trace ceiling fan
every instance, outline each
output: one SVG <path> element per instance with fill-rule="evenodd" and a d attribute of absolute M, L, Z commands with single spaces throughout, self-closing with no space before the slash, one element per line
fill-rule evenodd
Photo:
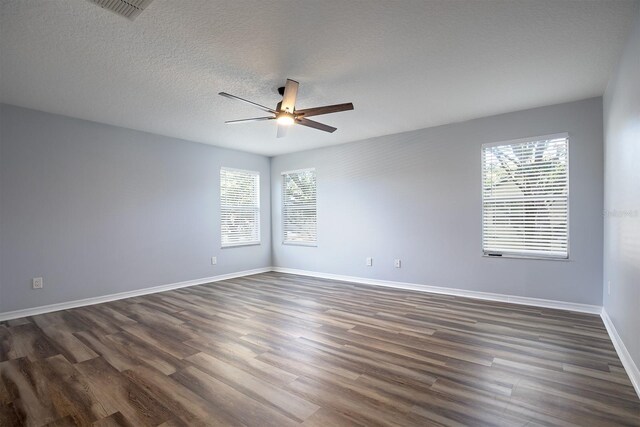
<path fill-rule="evenodd" d="M 292 125 L 297 124 L 309 127 L 331 133 L 338 129 L 309 119 L 308 117 L 350 110 L 354 110 L 353 103 L 347 103 L 296 110 L 295 106 L 299 83 L 287 78 L 285 86 L 278 89 L 279 94 L 283 97 L 274 109 L 250 101 L 221 91 L 219 95 L 232 99 L 242 101 L 260 109 L 273 115 L 269 116 L 229 121 L 224 122 L 227 124 L 236 124 L 259 121 L 276 120 L 277 124 L 277 138 L 285 136 L 288 128 Z"/>

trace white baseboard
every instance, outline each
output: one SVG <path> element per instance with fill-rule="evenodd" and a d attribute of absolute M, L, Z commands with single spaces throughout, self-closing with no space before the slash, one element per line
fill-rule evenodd
<path fill-rule="evenodd" d="M 602 314 L 602 307 L 599 306 L 500 294 L 425 285 L 405 282 L 398 282 L 302 270 L 280 267 L 265 267 L 204 278 L 107 295 L 18 310 L 0 313 L 0 321 L 4 321 L 19 318 L 107 302 L 149 294 L 219 281 L 272 271 L 363 284 L 451 295 L 486 300 L 549 308 L 596 314 Z"/>
<path fill-rule="evenodd" d="M 552 308 L 600 315 L 620 359 L 631 381 L 636 392 L 640 398 L 640 370 L 631 357 L 606 311 L 603 307 L 592 305 L 500 294 L 432 286 L 413 283 L 389 281 L 287 268 L 279 267 L 264 267 L 255 269 L 147 288 L 49 305 L 0 313 L 0 321 L 4 321 L 19 318 L 107 302 L 198 285 L 262 273 L 270 271 L 336 280 L 340 281 L 442 294 L 494 301 L 548 308 Z"/>
<path fill-rule="evenodd" d="M 214 282 L 240 277 L 272 271 L 272 267 L 265 267 L 237 272 L 181 282 L 136 290 L 83 299 L 60 303 L 0 313 L 0 321 L 4 321 L 19 318 L 52 312 L 113 301 L 128 298 L 166 291 Z"/>
<path fill-rule="evenodd" d="M 465 290 L 452 288 L 446 288 L 412 283 L 388 281 L 350 276 L 279 267 L 273 267 L 271 271 L 299 275 L 356 283 L 427 292 L 509 303 L 566 310 L 600 315 L 607 330 L 609 336 L 637 394 L 640 398 L 640 371 L 634 362 L 604 308 L 599 306 L 558 301 L 535 298 Z"/>
<path fill-rule="evenodd" d="M 301 275 L 335 280 L 347 282 L 372 285 L 442 294 L 494 301 L 548 308 L 559 309 L 594 314 L 601 314 L 602 306 L 600 306 L 567 302 L 501 294 L 442 287 L 433 286 L 413 283 L 390 281 L 318 272 L 279 267 L 273 267 L 272 271 L 277 272 Z"/>
<path fill-rule="evenodd" d="M 619 357 L 639 398 L 640 398 L 640 370 L 633 360 L 617 331 L 612 321 L 603 306 L 601 313 L 601 317 Z"/>

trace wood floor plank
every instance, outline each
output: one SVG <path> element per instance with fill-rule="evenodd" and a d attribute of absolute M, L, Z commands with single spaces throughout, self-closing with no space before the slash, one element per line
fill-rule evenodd
<path fill-rule="evenodd" d="M 27 425 L 26 422 L 16 410 L 15 405 L 11 403 L 6 404 L 4 403 L 0 403 L 0 421 L 2 422 L 1 426 L 12 427 L 17 427 Z"/>
<path fill-rule="evenodd" d="M 185 344 L 167 330 L 169 328 L 155 328 L 140 324 L 123 326 L 123 328 L 127 333 L 136 337 L 145 342 L 149 345 L 158 348 L 174 357 L 181 359 L 196 353 L 196 350 Z M 186 339 L 191 339 L 196 338 L 195 336 L 190 336 Z"/>
<path fill-rule="evenodd" d="M 74 331 L 74 333 L 82 331 L 90 331 L 97 334 L 101 334 L 105 335 L 119 332 L 121 330 L 119 324 L 135 323 L 133 320 L 127 319 L 124 316 L 112 317 L 116 314 L 112 311 L 105 311 L 105 307 L 99 306 L 95 307 L 85 307 L 73 311 L 79 321 L 83 322 L 84 328 Z"/>
<path fill-rule="evenodd" d="M 97 421 L 93 423 L 93 427 L 135 427 L 135 425 L 130 422 L 126 418 L 122 413 L 116 412 L 112 414 Z"/>
<path fill-rule="evenodd" d="M 60 354 L 63 354 L 70 362 L 75 363 L 85 361 L 99 356 L 95 352 L 85 345 L 68 330 L 60 325 L 50 325 L 52 326 L 41 327 L 42 331 L 57 348 Z"/>
<path fill-rule="evenodd" d="M 208 401 L 218 410 L 223 412 L 245 425 L 259 425 L 267 427 L 281 427 L 294 426 L 298 424 L 295 419 L 286 416 L 275 409 L 261 403 L 238 390 L 194 367 L 190 367 L 171 375 L 172 378 Z"/>
<path fill-rule="evenodd" d="M 88 425 L 95 421 L 104 417 L 109 414 L 91 390 L 87 381 L 64 356 L 60 355 L 45 359 L 33 363 L 38 366 L 41 377 L 45 378 L 49 386 L 48 390 L 49 396 L 57 414 L 63 419 L 67 419 L 77 425 Z"/>
<path fill-rule="evenodd" d="M 179 358 L 166 352 L 164 348 L 159 348 L 135 335 L 123 331 L 116 334 L 106 336 L 104 341 L 105 345 L 111 345 L 113 350 L 117 351 L 118 355 L 127 357 L 135 362 L 135 366 L 142 364 L 150 366 L 168 375 L 184 367 L 184 362 Z M 120 370 L 125 370 L 124 365 L 113 364 Z M 111 361 L 113 357 L 109 356 L 105 359 Z M 194 352 L 198 351 L 194 349 Z"/>
<path fill-rule="evenodd" d="M 199 353 L 186 359 L 193 363 L 206 373 L 233 387 L 258 401 L 270 406 L 295 419 L 302 421 L 315 412 L 319 407 L 285 390 L 222 361 L 205 353 Z"/>
<path fill-rule="evenodd" d="M 9 330 L 7 326 L 0 324 L 0 363 L 9 359 L 10 343 L 10 339 L 11 335 Z"/>
<path fill-rule="evenodd" d="M 349 419 L 338 412 L 321 408 L 313 414 L 302 423 L 302 426 L 307 427 L 324 427 L 328 426 L 341 427 L 345 427 L 366 426 Z"/>
<path fill-rule="evenodd" d="M 143 387 L 133 382 L 126 376 L 111 366 L 103 359 L 99 357 L 75 365 L 76 368 L 86 379 L 92 392 L 108 414 L 119 412 L 136 426 L 154 426 L 172 418 L 172 413 Z"/>
<path fill-rule="evenodd" d="M 50 396 L 49 390 L 51 386 L 44 376 L 38 375 L 36 366 L 26 357 L 0 362 L 0 377 L 9 395 L 8 409 L 2 412 L 10 414 L 10 418 L 19 419 L 24 426 L 35 426 L 52 422 L 59 418 Z M 0 425 L 4 424 L 4 420 L 0 418 Z"/>
<path fill-rule="evenodd" d="M 0 322 L 0 426 L 161 426 L 165 427 L 227 425 L 266 426 L 640 426 L 640 402 L 598 315 L 371 286 L 272 272 L 20 319 Z"/>
<path fill-rule="evenodd" d="M 249 351 L 241 344 L 223 342 L 223 346 L 210 343 L 205 343 L 193 341 L 187 341 L 187 344 L 217 358 L 242 370 L 256 377 L 276 385 L 282 385 L 287 384 L 295 380 L 297 376 L 287 371 L 262 361 L 257 358 L 258 354 Z M 195 356 L 188 360 L 193 362 Z"/>
<path fill-rule="evenodd" d="M 172 418 L 177 418 L 189 425 L 201 426 L 214 425 L 241 425 L 239 421 L 231 415 L 218 411 L 206 400 L 170 377 L 150 368 L 140 366 L 132 370 L 124 371 L 123 374 L 133 383 L 150 394 L 156 402 L 167 408 Z"/>
<path fill-rule="evenodd" d="M 120 371 L 137 366 L 140 362 L 135 356 L 131 357 L 131 345 L 123 346 L 108 337 L 92 331 L 81 331 L 74 334 L 77 338 L 93 351 L 115 368 Z"/>
<path fill-rule="evenodd" d="M 9 327 L 9 336 L 3 339 L 3 343 L 2 347 L 6 349 L 6 355 L 8 360 L 26 357 L 32 361 L 57 355 L 58 351 L 56 347 L 44 334 L 41 329 L 31 322 L 27 324 Z"/>

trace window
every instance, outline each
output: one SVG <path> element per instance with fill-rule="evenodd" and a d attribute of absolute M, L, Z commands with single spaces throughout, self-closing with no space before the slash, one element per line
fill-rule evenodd
<path fill-rule="evenodd" d="M 482 145 L 482 158 L 483 250 L 486 256 L 515 256 L 539 258 L 568 259 L 568 134 L 562 134 L 504 143 Z"/>
<path fill-rule="evenodd" d="M 317 224 L 316 201 L 316 177 L 315 168 L 295 171 L 285 172 L 282 173 L 283 178 L 282 182 L 283 188 L 283 243 L 315 246 L 317 241 L 317 234 L 316 230 Z"/>
<path fill-rule="evenodd" d="M 260 208 L 259 173 L 257 172 L 226 168 L 221 168 L 220 173 L 221 233 L 221 239 L 222 247 L 255 244 L 260 244 Z"/>

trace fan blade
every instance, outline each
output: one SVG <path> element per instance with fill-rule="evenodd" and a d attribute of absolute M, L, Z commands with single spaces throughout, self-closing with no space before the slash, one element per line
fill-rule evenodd
<path fill-rule="evenodd" d="M 233 95 L 224 92 L 220 92 L 219 95 L 226 97 L 230 99 L 237 100 L 247 103 L 264 111 L 272 113 L 275 113 L 275 110 L 271 109 L 267 107 L 253 102 Z"/>
<path fill-rule="evenodd" d="M 276 118 L 274 117 L 258 117 L 256 118 L 243 119 L 237 120 L 225 121 L 225 124 L 238 124 L 252 122 L 260 121 L 273 120 Z"/>
<path fill-rule="evenodd" d="M 340 104 L 317 107 L 299 110 L 295 111 L 296 115 L 307 117 L 332 113 L 344 111 L 353 110 L 354 108 L 353 103 L 343 103 L 345 104 Z"/>
<path fill-rule="evenodd" d="M 303 118 L 298 118 L 294 121 L 298 124 L 309 127 L 327 132 L 332 133 L 338 129 L 318 122 Z"/>
<path fill-rule="evenodd" d="M 283 125 L 278 125 L 277 128 L 277 138 L 282 138 L 286 136 L 289 128 L 291 126 Z"/>
<path fill-rule="evenodd" d="M 280 110 L 278 111 L 285 111 L 290 113 L 294 112 L 295 105 L 299 83 L 293 80 L 287 79 L 286 83 L 283 97 Z"/>

